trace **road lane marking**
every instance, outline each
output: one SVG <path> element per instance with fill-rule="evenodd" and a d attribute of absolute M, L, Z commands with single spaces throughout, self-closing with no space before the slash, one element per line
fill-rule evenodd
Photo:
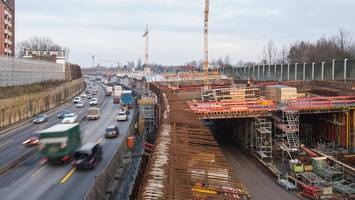
<path fill-rule="evenodd" d="M 10 140 L 5 142 L 1 144 L 0 145 L 0 149 L 13 142 L 14 142 L 14 140 Z"/>
<path fill-rule="evenodd" d="M 76 169 L 76 167 L 73 167 L 63 178 L 60 182 L 60 184 L 64 184 L 68 179 L 69 181 L 69 179 L 74 173 Z"/>
<path fill-rule="evenodd" d="M 34 173 L 33 172 L 32 177 L 36 176 L 38 174 L 42 171 L 48 166 L 46 165 L 43 166 Z"/>

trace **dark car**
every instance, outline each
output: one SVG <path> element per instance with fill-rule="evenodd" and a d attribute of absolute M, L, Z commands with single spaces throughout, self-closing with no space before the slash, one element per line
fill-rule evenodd
<path fill-rule="evenodd" d="M 91 99 L 94 97 L 91 95 L 90 95 L 86 98 Z"/>
<path fill-rule="evenodd" d="M 105 133 L 105 137 L 108 138 L 115 138 L 119 136 L 119 130 L 117 126 L 110 126 L 106 128 Z"/>
<path fill-rule="evenodd" d="M 90 91 L 88 90 L 85 91 L 86 94 L 90 94 Z M 91 87 L 90 86 L 90 88 L 91 88 Z"/>
<path fill-rule="evenodd" d="M 79 149 L 74 152 L 74 158 L 73 165 L 78 169 L 93 169 L 102 159 L 102 147 L 99 145 L 101 144 L 93 143 L 88 143 L 84 145 Z"/>
<path fill-rule="evenodd" d="M 57 115 L 58 118 L 64 118 L 65 115 L 71 113 L 70 111 L 64 110 L 59 113 Z"/>
<path fill-rule="evenodd" d="M 34 123 L 39 124 L 37 123 L 42 123 L 47 122 L 49 118 L 48 117 L 48 116 L 44 114 L 42 114 L 35 116 L 35 118 L 33 120 Z"/>

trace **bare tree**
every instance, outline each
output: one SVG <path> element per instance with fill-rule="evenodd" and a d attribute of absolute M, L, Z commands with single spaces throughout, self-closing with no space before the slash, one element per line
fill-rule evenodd
<path fill-rule="evenodd" d="M 264 64 L 275 64 L 277 61 L 278 52 L 277 48 L 272 40 L 268 40 L 270 41 L 263 47 L 263 58 L 264 62 L 267 62 Z"/>
<path fill-rule="evenodd" d="M 54 43 L 50 38 L 43 36 L 35 36 L 27 40 L 24 40 L 18 43 L 17 45 L 18 53 L 17 53 L 19 57 L 22 57 L 24 55 L 25 51 L 25 49 L 38 50 L 48 50 L 52 51 L 67 50 L 69 53 L 69 49 L 67 48 L 65 48 L 59 45 Z"/>

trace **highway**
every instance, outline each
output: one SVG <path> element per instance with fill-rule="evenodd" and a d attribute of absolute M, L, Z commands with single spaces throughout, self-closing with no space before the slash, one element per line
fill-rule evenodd
<path fill-rule="evenodd" d="M 252 158 L 241 151 L 233 141 L 231 137 L 231 133 L 226 130 L 211 129 L 214 133 L 216 139 L 220 147 L 227 159 L 236 174 L 237 178 L 244 184 L 245 184 L 249 192 L 251 200 L 295 200 L 300 199 L 279 186 L 267 173 L 263 171 L 262 167 Z"/>
<path fill-rule="evenodd" d="M 85 119 L 81 122 L 80 127 L 82 134 L 83 143 L 92 142 L 100 142 L 103 147 L 103 159 L 95 169 L 90 171 L 81 171 L 77 170 L 70 165 L 54 166 L 39 163 L 40 158 L 36 155 L 23 162 L 13 170 L 0 178 L 0 193 L 1 199 L 11 200 L 20 199 L 79 199 L 83 199 L 86 193 L 89 189 L 96 175 L 99 174 L 108 162 L 117 146 L 124 143 L 123 139 L 133 118 L 134 109 L 130 111 L 129 119 L 125 122 L 116 122 L 114 118 L 120 108 L 118 104 L 112 104 L 112 97 L 105 98 L 104 89 L 98 86 L 98 95 L 101 111 L 101 119 L 94 121 L 88 121 Z M 120 130 L 120 136 L 115 139 L 107 139 L 103 138 L 105 128 L 112 124 L 117 124 Z M 21 127 L 13 133 L 19 137 L 26 138 L 27 134 L 31 134 L 30 130 L 40 130 L 47 127 L 38 127 L 32 124 L 27 128 Z M 48 122 L 48 126 L 60 122 L 54 119 L 57 112 L 51 114 L 50 122 Z M 72 104 L 59 110 L 67 109 L 72 111 L 76 109 Z M 86 114 L 86 109 L 84 108 L 79 114 L 79 118 L 83 118 Z M 6 140 L 14 140 L 12 136 L 7 136 Z M 20 150 L 21 151 L 28 147 L 21 147 Z M 13 149 L 17 151 L 19 147 Z"/>

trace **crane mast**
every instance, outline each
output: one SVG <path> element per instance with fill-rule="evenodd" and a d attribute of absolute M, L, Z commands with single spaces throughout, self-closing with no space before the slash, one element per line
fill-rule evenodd
<path fill-rule="evenodd" d="M 149 62 L 149 32 L 148 25 L 146 25 L 146 31 L 143 36 L 146 40 L 145 41 L 145 58 L 144 63 L 146 67 L 148 66 Z"/>
<path fill-rule="evenodd" d="M 209 85 L 209 74 L 208 70 L 209 66 L 208 55 L 208 29 L 209 11 L 209 0 L 205 0 L 205 11 L 204 28 L 204 66 L 204 87 L 208 87 Z"/>

